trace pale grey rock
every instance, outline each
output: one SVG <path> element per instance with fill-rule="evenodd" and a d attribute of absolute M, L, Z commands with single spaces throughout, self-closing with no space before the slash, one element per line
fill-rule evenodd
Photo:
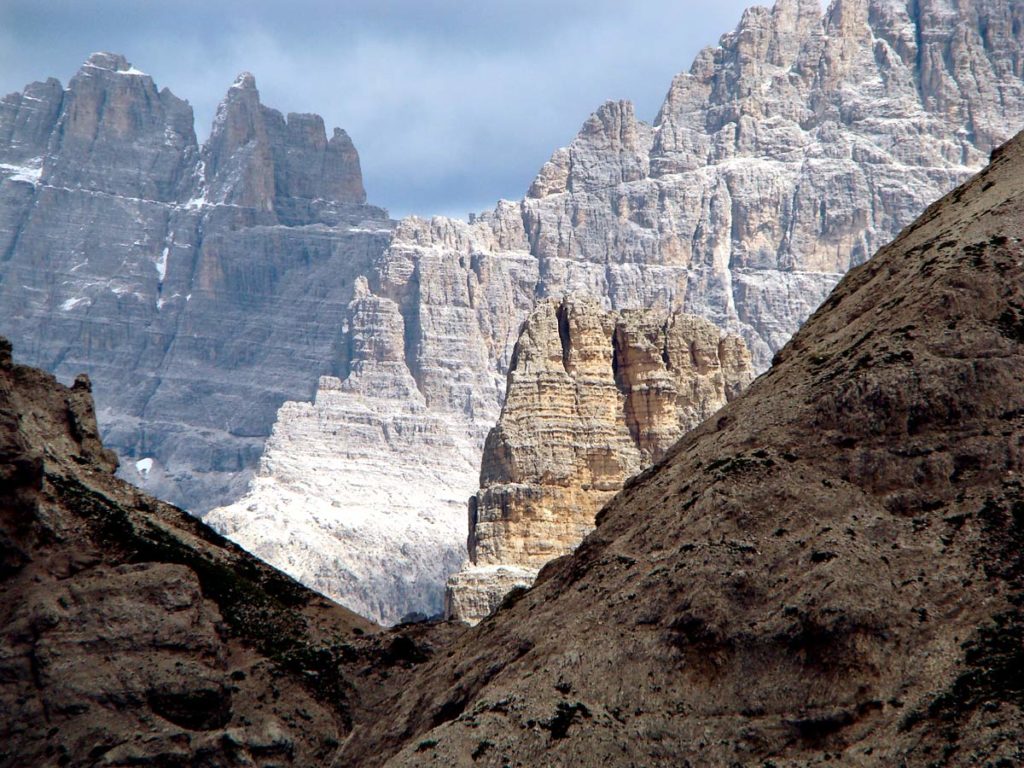
<path fill-rule="evenodd" d="M 652 127 L 638 120 L 629 102 L 607 103 L 590 118 L 570 145 L 553 153 L 520 203 L 505 202 L 468 224 L 441 218 L 404 220 L 366 277 L 373 292 L 397 303 L 405 323 L 404 359 L 428 409 L 469 436 L 478 457 L 501 404 L 514 339 L 538 297 L 575 293 L 593 296 L 610 310 L 651 307 L 697 314 L 745 337 L 759 371 L 824 298 L 840 275 L 890 238 L 930 201 L 980 167 L 992 146 L 1024 122 L 1020 28 L 1012 25 L 1024 6 L 981 0 L 941 14 L 937 4 L 873 0 L 839 1 L 824 16 L 816 2 L 784 0 L 771 9 L 752 8 L 719 46 L 700 53 L 690 72 L 677 76 Z M 931 60 L 947 74 L 917 75 L 918 37 Z M 348 445 L 363 439 L 351 426 L 309 441 L 311 446 L 343 438 Z M 244 535 L 246 500 L 231 513 L 233 529 Z M 383 459 L 373 471 L 389 485 L 399 474 Z M 987 131 L 979 131 L 971 115 L 984 113 Z M 447 463 L 460 467 L 461 457 L 451 450 Z M 261 535 L 275 536 L 272 527 L 260 526 Z M 433 613 L 436 600 L 417 609 Z M 276 505 L 269 495 L 256 505 Z M 456 487 L 470 483 L 468 470 Z M 348 558 L 358 557 L 354 540 Z"/>
<path fill-rule="evenodd" d="M 202 149 L 196 144 L 191 107 L 115 54 L 94 54 L 64 90 L 56 80 L 33 84 L 0 104 L 0 328 L 16 342 L 27 360 L 69 379 L 84 369 L 93 376 L 105 439 L 125 458 L 123 475 L 199 514 L 243 494 L 279 407 L 288 398 L 311 397 L 319 374 L 347 375 L 347 348 L 342 329 L 356 276 L 367 272 L 389 241 L 393 225 L 383 210 L 366 205 L 357 154 L 343 131 L 328 139 L 321 119 L 311 115 L 282 115 L 261 105 L 252 76 L 241 76 L 222 103 L 210 141 Z"/>
<path fill-rule="evenodd" d="M 689 72 L 677 76 L 652 127 L 639 122 L 627 102 L 608 102 L 590 119 L 570 147 L 556 152 L 538 175 L 523 205 L 532 250 L 540 261 L 545 290 L 556 295 L 567 285 L 608 297 L 611 307 L 660 306 L 696 313 L 744 334 L 761 369 L 845 271 L 889 240 L 931 201 L 981 167 L 991 149 L 1024 125 L 1021 2 L 982 0 L 954 5 L 942 0 L 835 0 L 823 17 L 818 0 L 780 0 L 773 8 L 749 8 L 735 31 L 699 55 Z"/>
<path fill-rule="evenodd" d="M 498 366 L 507 364 L 519 330 L 518 320 L 533 305 L 536 267 L 518 230 L 501 211 L 517 211 L 511 204 L 470 224 L 444 219 L 401 221 L 392 243 L 366 277 L 356 278 L 356 293 L 343 326 L 348 344 L 349 370 L 346 378 L 322 377 L 314 402 L 286 402 L 280 409 L 258 471 L 245 496 L 236 503 L 212 510 L 204 520 L 269 562 L 361 614 L 389 625 L 414 612 L 430 616 L 443 613 L 444 581 L 460 568 L 466 556 L 466 500 L 477 488 L 482 443 L 497 418 L 505 385 Z"/>
<path fill-rule="evenodd" d="M 509 593 L 516 589 L 522 589 L 530 587 L 536 579 L 539 569 L 535 568 L 510 565 L 484 565 L 461 570 L 450 577 L 447 582 L 445 592 L 444 613 L 446 617 L 473 624 L 494 612 Z"/>
<path fill-rule="evenodd" d="M 444 417 L 440 411 L 428 407 L 404 361 L 404 321 L 394 300 L 372 295 L 364 278 L 359 277 L 348 320 L 353 360 L 348 378 L 321 377 L 314 403 L 284 403 L 248 494 L 236 504 L 211 511 L 204 520 L 253 553 L 360 614 L 380 623 L 393 624 L 409 613 L 441 614 L 443 606 L 439 584 L 465 560 L 465 498 L 473 491 L 478 449 L 465 430 L 469 421 Z"/>

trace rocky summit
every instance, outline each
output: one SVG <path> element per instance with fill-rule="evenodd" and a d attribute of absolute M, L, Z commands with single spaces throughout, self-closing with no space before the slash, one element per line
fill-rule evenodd
<path fill-rule="evenodd" d="M 572 551 L 593 528 L 595 513 L 621 488 L 626 479 L 662 457 L 673 443 L 736 396 L 754 377 L 749 353 L 739 336 L 724 335 L 711 323 L 696 316 L 652 310 L 608 311 L 592 298 L 570 297 L 559 301 L 544 299 L 529 317 L 514 351 L 503 411 L 485 444 L 480 489 L 469 502 L 468 566 L 449 580 L 446 590 L 446 616 L 474 623 L 490 613 L 514 586 L 529 586 L 547 561 Z"/>
<path fill-rule="evenodd" d="M 894 241 L 844 278 L 823 305 L 776 356 L 774 366 L 738 397 L 671 448 L 661 462 L 636 477 L 599 512 L 595 529 L 574 552 L 544 567 L 534 587 L 505 601 L 500 609 L 417 669 L 368 722 L 358 724 L 340 754 L 349 765 L 750 766 L 1010 766 L 1024 761 L 1024 606 L 1024 148 L 1024 134 L 998 151 L 984 171 L 932 206 Z"/>
<path fill-rule="evenodd" d="M 347 134 L 337 129 L 329 139 L 318 115 L 282 114 L 261 104 L 253 76 L 241 74 L 220 105 L 208 142 L 198 147 L 190 106 L 116 54 L 92 55 L 64 89 L 53 78 L 0 101 L 0 331 L 14 341 L 23 359 L 69 379 L 86 370 L 97 386 L 99 419 L 106 441 L 123 457 L 122 475 L 198 513 L 243 493 L 277 409 L 285 399 L 312 395 L 318 375 L 346 372 L 341 329 L 355 279 L 387 245 L 392 225 L 383 210 L 366 205 L 358 156 Z"/>

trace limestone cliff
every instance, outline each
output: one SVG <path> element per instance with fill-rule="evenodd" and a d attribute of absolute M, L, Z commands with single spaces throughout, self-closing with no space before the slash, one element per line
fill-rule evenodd
<path fill-rule="evenodd" d="M 366 205 L 358 156 L 343 131 L 329 139 L 319 116 L 280 113 L 261 104 L 252 75 L 243 75 L 227 92 L 206 145 L 197 145 L 191 107 L 117 54 L 93 54 L 64 89 L 53 78 L 0 100 L 0 331 L 14 340 L 25 360 L 68 378 L 87 370 L 97 386 L 99 417 L 106 441 L 123 457 L 122 473 L 152 491 L 200 513 L 243 493 L 279 406 L 287 399 L 312 395 L 318 375 L 344 373 L 346 345 L 338 337 L 357 274 L 364 273 L 390 240 L 392 225 L 383 210 Z"/>
<path fill-rule="evenodd" d="M 596 111 L 569 147 L 557 151 L 541 171 L 523 203 L 523 218 L 544 284 L 557 296 L 566 287 L 585 287 L 617 307 L 658 305 L 694 313 L 742 332 L 760 371 L 844 273 L 894 236 L 932 200 L 980 168 L 992 148 L 1024 126 L 1023 3 L 1003 0 L 834 0 L 823 15 L 820 0 L 780 0 L 773 6 L 747 9 L 735 31 L 699 54 L 688 72 L 677 75 L 652 126 L 638 120 L 629 102 L 609 102 Z"/>
<path fill-rule="evenodd" d="M 429 408 L 404 362 L 403 322 L 396 301 L 370 294 L 365 279 L 359 278 L 348 314 L 353 363 L 348 378 L 321 377 L 314 403 L 290 402 L 283 405 L 248 495 L 235 505 L 214 510 L 204 520 L 258 556 L 356 612 L 380 623 L 395 624 L 408 613 L 440 614 L 443 596 L 438 587 L 465 559 L 465 500 L 472 491 L 478 452 L 474 442 L 458 422 L 452 423 Z"/>
<path fill-rule="evenodd" d="M 595 514 L 623 485 L 627 478 L 659 459 L 676 440 L 735 397 L 754 377 L 749 353 L 740 337 L 722 334 L 712 323 L 694 316 L 650 310 L 607 311 L 591 298 L 571 297 L 561 301 L 543 300 L 528 319 L 513 355 L 505 403 L 496 427 L 489 433 L 484 449 L 479 492 L 470 500 L 468 550 L 471 566 L 448 581 L 445 612 L 451 617 L 474 623 L 491 612 L 513 585 L 529 585 L 545 562 L 572 551 L 593 527 Z"/>

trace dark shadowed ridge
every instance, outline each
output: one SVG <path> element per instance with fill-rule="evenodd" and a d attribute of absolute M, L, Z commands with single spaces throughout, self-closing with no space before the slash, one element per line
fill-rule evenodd
<path fill-rule="evenodd" d="M 420 667 L 366 720 L 358 721 L 341 755 L 348 765 L 877 765 L 1016 765 L 1024 758 L 1024 559 L 1024 133 L 995 152 L 990 167 L 931 207 L 894 242 L 847 276 L 751 389 L 677 444 L 663 462 L 640 475 L 601 512 L 597 529 L 576 552 L 545 567 L 535 588 L 514 598 L 434 660 Z"/>

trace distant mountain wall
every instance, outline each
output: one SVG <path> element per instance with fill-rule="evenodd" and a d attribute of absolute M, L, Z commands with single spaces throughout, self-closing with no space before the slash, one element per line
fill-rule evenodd
<path fill-rule="evenodd" d="M 199 513 L 243 493 L 278 407 L 287 399 L 310 396 L 321 373 L 347 374 L 344 314 L 357 274 L 366 271 L 388 243 L 393 225 L 383 210 L 366 205 L 358 156 L 346 133 L 337 129 L 329 140 L 319 116 L 280 113 L 261 105 L 252 75 L 241 75 L 220 105 L 209 141 L 197 146 L 191 107 L 115 54 L 94 54 L 64 89 L 56 80 L 36 83 L 0 102 L 0 331 L 14 340 L 25 360 L 69 379 L 86 370 L 95 381 L 99 416 L 107 443 L 123 456 L 126 475 L 155 493 Z"/>

